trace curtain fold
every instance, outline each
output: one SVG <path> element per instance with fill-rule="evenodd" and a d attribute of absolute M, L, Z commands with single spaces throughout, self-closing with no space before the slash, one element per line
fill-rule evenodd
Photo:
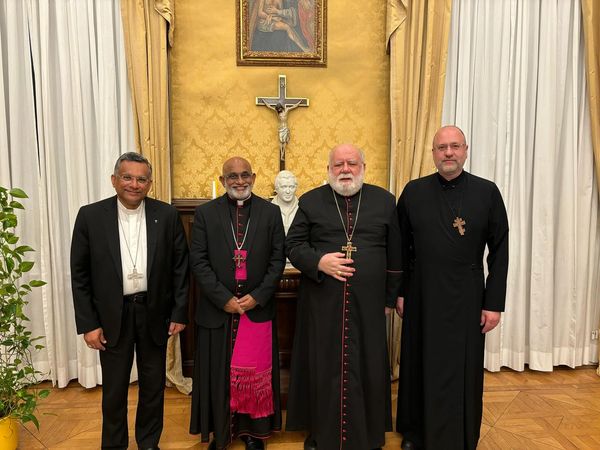
<path fill-rule="evenodd" d="M 486 336 L 485 368 L 498 371 L 503 365 L 522 371 L 527 363 L 534 370 L 552 371 L 556 365 L 578 366 L 595 362 L 598 356 L 597 341 L 591 339 L 592 331 L 597 328 L 600 310 L 600 236 L 598 190 L 594 170 L 589 107 L 586 86 L 580 1 L 548 2 L 542 0 L 495 2 L 484 0 L 455 0 L 449 49 L 443 121 L 456 124 L 464 130 L 470 145 L 466 170 L 495 182 L 502 192 L 509 216 L 511 237 L 506 309 L 500 325 Z"/>
<path fill-rule="evenodd" d="M 441 122 L 452 0 L 428 0 L 424 1 L 408 0 L 388 0 L 387 5 L 386 34 L 388 50 L 390 55 L 390 98 L 391 120 L 390 184 L 390 190 L 398 195 L 409 180 L 432 173 L 435 169 L 430 153 L 433 136 Z M 399 363 L 401 321 L 395 314 L 388 318 L 388 338 L 393 378 L 398 377 Z"/>
<path fill-rule="evenodd" d="M 114 194 L 110 180 L 115 159 L 134 145 L 123 53 L 118 51 L 124 47 L 118 4 L 112 0 L 100 0 L 96 2 L 37 0 L 6 0 L 0 6 L 1 96 L 4 107 L 0 116 L 0 183 L 23 188 L 29 195 L 19 224 L 21 240 L 37 250 L 32 256 L 36 266 L 27 276 L 48 281 L 47 285 L 30 293 L 27 314 L 31 320 L 28 327 L 34 336 L 43 335 L 45 348 L 33 354 L 35 366 L 57 385 L 64 388 L 74 377 L 86 388 L 102 383 L 97 351 L 90 350 L 76 332 L 70 282 L 69 250 L 73 225 L 79 207 Z M 134 369 L 132 377 L 138 377 Z"/>
<path fill-rule="evenodd" d="M 600 4 L 595 0 L 581 0 L 585 44 L 586 72 L 588 87 L 588 95 L 590 108 L 591 124 L 597 124 L 591 128 L 595 162 L 596 180 L 598 184 L 598 188 L 600 191 L 600 127 L 596 126 L 600 123 L 600 59 L 599 55 L 600 51 Z M 600 361 L 600 344 L 597 355 Z M 598 375 L 600 375 L 600 366 L 597 370 Z M 600 329 L 600 322 L 597 327 Z"/>
<path fill-rule="evenodd" d="M 170 139 L 169 82 L 168 46 L 173 44 L 174 16 L 174 6 L 171 0 L 144 0 L 142 1 L 121 1 L 121 11 L 125 41 L 125 50 L 129 82 L 132 94 L 131 98 L 136 126 L 135 137 L 138 151 L 152 161 L 154 181 L 150 196 L 171 203 L 171 162 Z M 169 338 L 167 352 L 167 382 L 174 385 L 183 393 L 191 392 L 192 379 L 183 377 L 181 368 L 182 364 L 179 335 Z"/>
<path fill-rule="evenodd" d="M 132 94 L 131 98 L 136 128 L 135 138 L 138 151 L 152 161 L 154 172 L 154 181 L 150 196 L 167 202 L 171 202 L 170 150 L 168 82 L 168 46 L 173 32 L 173 11 L 172 2 L 167 0 L 144 0 L 140 1 L 121 1 L 121 11 L 125 41 L 125 49 L 128 77 Z"/>

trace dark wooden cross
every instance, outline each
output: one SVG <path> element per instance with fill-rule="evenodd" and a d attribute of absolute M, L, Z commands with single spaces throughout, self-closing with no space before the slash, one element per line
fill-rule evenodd
<path fill-rule="evenodd" d="M 279 124 L 280 156 L 280 170 L 285 170 L 285 149 L 289 140 L 290 133 L 287 124 L 287 115 L 289 111 L 298 107 L 309 107 L 309 98 L 287 98 L 287 86 L 286 75 L 280 75 L 278 82 L 278 97 L 256 97 L 256 105 L 261 106 L 266 106 L 276 112 L 278 116 Z"/>
<path fill-rule="evenodd" d="M 240 253 L 236 253 L 234 257 L 232 258 L 237 268 L 241 268 L 243 262 L 245 262 L 246 258 Z"/>
<path fill-rule="evenodd" d="M 353 246 L 351 241 L 348 241 L 346 245 L 341 247 L 342 251 L 345 251 L 346 253 L 346 258 L 351 260 L 352 252 L 357 252 L 357 247 L 355 247 Z"/>
<path fill-rule="evenodd" d="M 465 229 L 464 227 L 466 224 L 465 220 L 459 217 L 456 217 L 453 222 L 453 227 L 458 229 L 459 234 L 462 236 L 465 234 Z"/>

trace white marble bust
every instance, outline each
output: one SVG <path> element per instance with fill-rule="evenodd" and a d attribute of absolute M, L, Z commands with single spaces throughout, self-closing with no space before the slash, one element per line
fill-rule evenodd
<path fill-rule="evenodd" d="M 275 179 L 275 187 L 276 195 L 273 199 L 272 202 L 280 207 L 285 232 L 286 235 L 298 209 L 298 199 L 295 194 L 297 189 L 298 183 L 296 177 L 291 171 L 283 170 L 278 173 Z"/>

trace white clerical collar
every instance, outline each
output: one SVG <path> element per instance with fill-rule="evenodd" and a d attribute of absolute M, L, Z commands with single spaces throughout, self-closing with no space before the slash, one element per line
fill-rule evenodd
<path fill-rule="evenodd" d="M 144 201 L 143 199 L 139 206 L 138 207 L 134 209 L 130 209 L 125 206 L 117 196 L 117 203 L 119 212 L 129 216 L 132 216 L 140 214 L 140 212 L 144 211 Z"/>
<path fill-rule="evenodd" d="M 228 200 L 232 203 L 239 207 L 243 207 L 246 204 L 250 202 L 252 195 L 252 193 L 250 193 L 250 194 L 247 198 L 243 199 L 234 199 L 227 195 Z"/>

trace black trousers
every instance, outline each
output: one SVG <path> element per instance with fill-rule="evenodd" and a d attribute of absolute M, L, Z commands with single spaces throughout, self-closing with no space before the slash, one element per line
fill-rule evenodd
<path fill-rule="evenodd" d="M 135 351 L 138 374 L 138 400 L 135 427 L 135 438 L 139 447 L 158 447 L 163 425 L 164 393 L 166 364 L 166 345 L 157 345 L 151 337 L 146 318 L 147 310 L 145 304 L 124 303 L 120 336 L 118 343 L 114 346 L 100 352 L 103 383 L 102 392 L 102 413 L 103 417 L 102 434 L 102 449 L 128 449 L 127 402 L 130 375 Z"/>

